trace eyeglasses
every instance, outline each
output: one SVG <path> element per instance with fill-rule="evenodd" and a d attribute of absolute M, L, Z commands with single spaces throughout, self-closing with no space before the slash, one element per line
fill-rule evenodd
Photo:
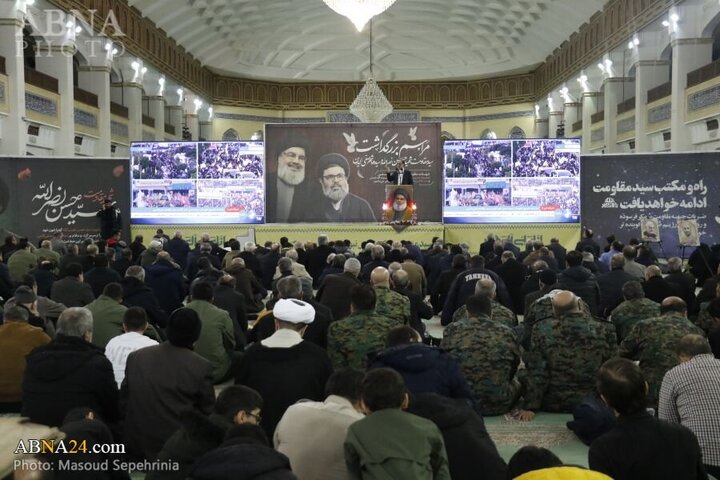
<path fill-rule="evenodd" d="M 282 152 L 282 155 L 291 160 L 298 160 L 304 162 L 306 161 L 306 156 L 304 155 L 298 155 L 297 153 L 289 151 L 286 151 Z"/>
<path fill-rule="evenodd" d="M 346 178 L 346 175 L 343 173 L 337 173 L 339 174 L 329 175 L 325 175 L 324 174 L 323 179 L 328 182 L 336 180 L 338 181 L 342 180 Z"/>
<path fill-rule="evenodd" d="M 260 414 L 256 414 L 252 412 L 245 411 L 246 414 L 251 417 L 255 419 L 256 423 L 260 424 L 262 418 Z"/>

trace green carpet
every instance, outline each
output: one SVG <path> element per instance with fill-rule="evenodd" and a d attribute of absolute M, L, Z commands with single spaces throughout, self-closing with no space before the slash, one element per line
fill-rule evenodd
<path fill-rule="evenodd" d="M 571 431 L 566 428 L 566 422 L 572 419 L 571 414 L 538 413 L 531 422 L 522 422 L 507 420 L 504 416 L 486 417 L 485 421 L 488 432 L 496 444 L 501 455 L 506 461 L 521 447 L 527 445 L 534 445 L 547 448 L 556 454 L 565 464 L 587 466 L 587 457 L 588 447 L 581 442 Z"/>

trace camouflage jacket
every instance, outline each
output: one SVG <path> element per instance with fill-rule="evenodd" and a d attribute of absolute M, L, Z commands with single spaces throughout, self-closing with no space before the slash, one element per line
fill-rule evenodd
<path fill-rule="evenodd" d="M 387 334 L 390 330 L 398 326 L 394 321 L 370 311 L 358 311 L 341 320 L 332 323 L 328 329 L 327 351 L 334 369 L 347 368 L 353 368 L 363 370 L 367 368 L 369 354 L 381 351 L 384 347 Z"/>
<path fill-rule="evenodd" d="M 495 300 L 491 300 L 492 308 L 492 312 L 491 316 L 492 320 L 499 322 L 512 328 L 518 325 L 518 320 L 516 315 L 512 311 Z M 467 309 L 465 305 L 463 305 L 453 314 L 452 321 L 453 323 L 460 320 L 467 319 Z"/>
<path fill-rule="evenodd" d="M 649 318 L 660 316 L 660 305 L 652 300 L 645 298 L 633 300 L 627 300 L 623 302 L 614 309 L 611 314 L 612 323 L 616 326 L 618 341 L 622 341 L 630 332 L 633 326 L 642 320 Z"/>
<path fill-rule="evenodd" d="M 376 293 L 377 299 L 375 311 L 377 315 L 388 318 L 395 321 L 395 326 L 409 325 L 411 318 L 411 309 L 409 299 L 401 294 L 393 291 L 386 287 L 380 286 L 375 286 L 374 289 Z"/>

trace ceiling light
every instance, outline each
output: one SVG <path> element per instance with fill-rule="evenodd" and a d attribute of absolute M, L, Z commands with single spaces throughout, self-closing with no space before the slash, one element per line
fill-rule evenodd
<path fill-rule="evenodd" d="M 628 49 L 632 49 L 634 48 L 634 44 L 631 40 L 628 44 Z"/>
<path fill-rule="evenodd" d="M 158 81 L 158 82 L 160 85 L 164 85 L 165 83 L 165 79 L 164 77 L 160 77 Z"/>
<path fill-rule="evenodd" d="M 601 71 L 605 71 L 605 67 L 602 63 L 598 63 L 598 67 Z"/>
<path fill-rule="evenodd" d="M 200 100 L 196 98 L 193 102 L 197 109 L 201 107 L 203 102 Z"/>
<path fill-rule="evenodd" d="M 147 72 L 147 67 L 143 67 L 141 70 L 141 73 L 144 74 Z"/>
<path fill-rule="evenodd" d="M 111 42 L 107 42 L 104 46 L 104 48 L 107 52 L 108 51 L 112 48 L 112 44 Z"/>
<path fill-rule="evenodd" d="M 71 29 L 74 25 L 74 22 L 70 20 L 68 21 L 67 21 L 65 26 L 66 26 L 67 29 Z"/>
<path fill-rule="evenodd" d="M 606 67 L 608 67 L 612 66 L 613 63 L 611 59 L 607 58 L 609 59 L 605 59 L 604 64 L 605 62 Z"/>
<path fill-rule="evenodd" d="M 210 120 L 211 119 L 213 115 L 213 107 L 209 107 L 208 110 Z"/>
<path fill-rule="evenodd" d="M 665 27 L 669 27 L 670 25 L 669 21 L 665 20 L 664 21 L 663 19 L 662 24 Z"/>
<path fill-rule="evenodd" d="M 679 16 L 675 13 L 674 13 L 670 15 L 670 20 L 673 22 L 677 23 L 679 20 Z"/>
<path fill-rule="evenodd" d="M 372 35 L 372 21 L 369 30 L 369 42 L 370 46 L 369 53 L 369 59 L 370 75 L 366 82 L 352 103 L 349 108 L 350 112 L 358 118 L 362 123 L 376 123 L 380 122 L 393 111 L 393 107 L 375 81 L 373 76 Z"/>
<path fill-rule="evenodd" d="M 366 23 L 374 16 L 382 13 L 395 3 L 395 0 L 323 0 L 326 5 L 336 12 L 348 18 L 356 27 L 358 32 L 362 31 Z"/>
<path fill-rule="evenodd" d="M 113 48 L 112 50 L 112 54 L 115 55 L 118 53 L 118 49 L 117 48 Z"/>
<path fill-rule="evenodd" d="M 636 46 L 639 46 L 640 42 L 639 38 L 637 37 L 636 36 L 633 40 L 633 44 Z"/>
<path fill-rule="evenodd" d="M 137 61 L 133 61 L 131 64 L 131 67 L 132 69 L 137 71 L 140 67 L 138 62 Z"/>
<path fill-rule="evenodd" d="M 176 92 L 181 98 L 184 92 L 182 88 L 178 88 Z"/>
<path fill-rule="evenodd" d="M 35 2 L 35 0 L 26 0 L 26 5 L 29 6 L 33 5 Z"/>
<path fill-rule="evenodd" d="M 81 33 L 82 29 L 82 27 L 78 26 L 75 28 L 75 32 L 77 33 Z"/>

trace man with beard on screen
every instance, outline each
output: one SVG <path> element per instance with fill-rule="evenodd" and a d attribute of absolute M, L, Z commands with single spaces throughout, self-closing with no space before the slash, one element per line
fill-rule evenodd
<path fill-rule="evenodd" d="M 314 203 L 310 182 L 306 175 L 306 165 L 308 150 L 305 141 L 300 137 L 294 137 L 285 142 L 286 147 L 279 152 L 277 163 L 277 174 L 269 173 L 267 184 L 267 222 L 272 223 L 298 222 L 311 220 L 306 213 L 309 205 Z"/>
<path fill-rule="evenodd" d="M 407 190 L 401 188 L 397 188 L 389 199 L 388 205 L 389 207 L 384 210 L 384 218 L 386 222 L 395 222 L 402 223 L 413 222 L 413 203 Z"/>
<path fill-rule="evenodd" d="M 334 153 L 324 154 L 319 160 L 317 171 L 319 181 L 323 191 L 324 198 L 320 205 L 320 217 L 323 221 L 336 222 L 375 222 L 376 218 L 368 202 L 364 199 L 349 192 L 348 180 L 350 175 L 349 163 L 344 156 Z"/>

